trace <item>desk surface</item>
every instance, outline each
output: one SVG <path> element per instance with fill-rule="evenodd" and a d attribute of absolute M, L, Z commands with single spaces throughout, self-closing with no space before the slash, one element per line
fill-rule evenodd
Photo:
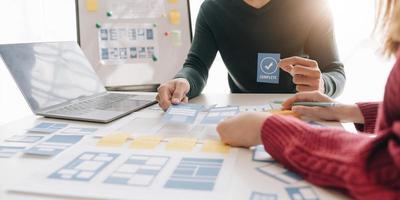
<path fill-rule="evenodd" d="M 292 184 L 283 183 L 261 173 L 256 169 L 271 164 L 269 163 L 252 161 L 252 151 L 248 149 L 239 149 L 233 148 L 236 152 L 236 157 L 232 169 L 229 182 L 225 187 L 223 191 L 225 199 L 250 199 L 253 194 L 255 200 L 258 193 L 270 195 L 271 199 L 289 199 L 287 188 L 296 188 L 310 187 L 320 199 L 348 199 L 344 195 L 335 191 L 320 188 L 304 181 L 300 181 Z M 86 136 L 81 142 L 55 157 L 46 159 L 41 158 L 27 157 L 20 154 L 14 156 L 10 158 L 0 158 L 0 199 L 6 199 L 10 200 L 17 199 L 71 199 L 71 198 L 20 193 L 8 192 L 7 190 L 43 168 L 54 163 L 57 159 L 70 151 L 77 151 L 85 145 L 93 145 L 99 139 L 94 136 Z M 103 130 L 103 134 L 118 130 L 137 132 L 137 127 L 131 125 L 131 121 L 135 119 L 139 116 L 159 119 L 162 115 L 161 111 L 146 109 L 108 124 L 101 124 L 62 120 L 52 119 L 32 116 L 10 123 L 4 126 L 0 127 L 0 141 L 17 134 L 24 134 L 26 130 L 43 121 L 50 122 L 58 122 L 67 123 L 80 126 L 94 126 Z M 214 104 L 231 105 L 261 105 L 276 100 L 281 100 L 286 98 L 291 95 L 269 94 L 235 94 L 223 95 L 212 94 L 208 95 L 203 95 L 191 100 L 191 103 L 196 103 L 210 105 Z M 341 126 L 337 123 L 328 123 L 325 125 L 334 126 Z M 215 129 L 211 136 L 217 138 Z M 199 193 L 193 192 L 194 197 Z M 153 95 L 152 93 L 145 93 Z"/>

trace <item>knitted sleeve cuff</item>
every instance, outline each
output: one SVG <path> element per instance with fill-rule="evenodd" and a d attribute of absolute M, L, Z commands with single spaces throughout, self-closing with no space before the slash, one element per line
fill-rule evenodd
<path fill-rule="evenodd" d="M 363 132 L 374 133 L 375 131 L 376 120 L 379 106 L 379 102 L 364 102 L 360 103 L 357 103 L 357 105 L 361 111 L 364 118 L 364 124 L 357 124 L 356 122 L 355 126 L 357 130 Z"/>

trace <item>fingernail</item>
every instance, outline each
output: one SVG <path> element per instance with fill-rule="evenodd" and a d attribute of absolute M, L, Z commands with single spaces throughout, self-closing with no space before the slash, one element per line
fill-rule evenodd
<path fill-rule="evenodd" d="M 180 102 L 179 99 L 175 98 L 173 98 L 172 101 L 172 103 L 177 104 L 181 103 Z"/>

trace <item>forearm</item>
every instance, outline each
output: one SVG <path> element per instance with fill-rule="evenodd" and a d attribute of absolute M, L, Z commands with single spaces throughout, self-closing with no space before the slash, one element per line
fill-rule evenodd
<path fill-rule="evenodd" d="M 393 185 L 400 184 L 398 169 L 390 160 L 393 159 L 387 152 L 387 147 L 383 146 L 379 149 L 374 145 L 376 138 L 372 138 L 362 134 L 351 134 L 339 129 L 321 128 L 312 128 L 305 123 L 293 118 L 290 119 L 278 116 L 274 116 L 267 119 L 264 124 L 261 133 L 263 144 L 272 157 L 289 169 L 296 172 L 312 183 L 319 185 L 345 189 L 355 198 L 373 199 L 382 196 L 382 195 L 390 199 L 399 195 Z M 378 159 L 374 161 L 368 161 L 369 156 L 374 155 L 374 151 L 377 155 Z M 376 167 L 382 165 L 382 163 L 388 163 L 384 168 Z M 388 170 L 393 174 L 387 173 L 384 174 L 384 170 Z M 368 168 L 368 166 L 378 165 L 374 168 Z M 367 189 L 370 193 L 364 193 Z"/>
<path fill-rule="evenodd" d="M 328 71 L 324 68 L 322 70 L 322 77 L 324 84 L 324 93 L 329 96 L 333 98 L 337 97 L 341 94 L 343 90 L 345 85 L 346 79 L 343 67 L 341 64 L 336 63 L 334 67 Z"/>
<path fill-rule="evenodd" d="M 183 69 L 179 71 L 175 77 L 176 78 L 183 78 L 189 81 L 190 87 L 189 93 L 186 95 L 190 98 L 193 98 L 199 95 L 203 89 L 206 83 L 206 77 L 205 77 L 199 72 L 195 69 L 191 67 L 184 67 Z"/>

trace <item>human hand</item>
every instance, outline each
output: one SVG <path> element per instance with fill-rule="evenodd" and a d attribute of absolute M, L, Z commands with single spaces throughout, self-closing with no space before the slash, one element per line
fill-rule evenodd
<path fill-rule="evenodd" d="M 186 96 L 190 89 L 190 85 L 188 81 L 186 79 L 182 78 L 178 78 L 166 82 L 161 85 L 158 89 L 158 93 L 156 97 L 156 99 L 158 102 L 160 107 L 165 111 L 168 109 L 171 104 L 178 104 L 182 102 L 187 103 L 188 101 L 188 97 Z"/>
<path fill-rule="evenodd" d="M 295 112 L 301 115 L 319 120 L 349 122 L 364 123 L 364 119 L 360 110 L 357 105 L 348 105 L 336 103 L 334 107 L 320 107 L 316 106 L 312 107 L 306 106 L 291 106 L 295 102 L 333 102 L 335 101 L 328 96 L 317 91 L 312 91 L 310 92 L 300 92 L 296 94 L 292 97 L 286 100 L 282 105 L 282 109 L 290 109 Z"/>
<path fill-rule="evenodd" d="M 278 63 L 279 67 L 290 74 L 293 78 L 292 80 L 295 85 L 296 83 L 296 89 L 298 92 L 309 91 L 314 91 L 316 90 L 324 93 L 324 82 L 322 78 L 322 75 L 317 62 L 313 60 L 295 56 L 296 57 L 291 57 L 283 59 Z"/>
<path fill-rule="evenodd" d="M 234 117 L 226 119 L 217 126 L 217 131 L 219 134 L 222 142 L 228 144 L 232 146 L 244 147 L 248 147 L 260 144 L 262 143 L 261 138 L 261 129 L 264 122 L 270 114 L 263 112 L 256 112 L 252 113 L 246 113 L 240 114 Z"/>

